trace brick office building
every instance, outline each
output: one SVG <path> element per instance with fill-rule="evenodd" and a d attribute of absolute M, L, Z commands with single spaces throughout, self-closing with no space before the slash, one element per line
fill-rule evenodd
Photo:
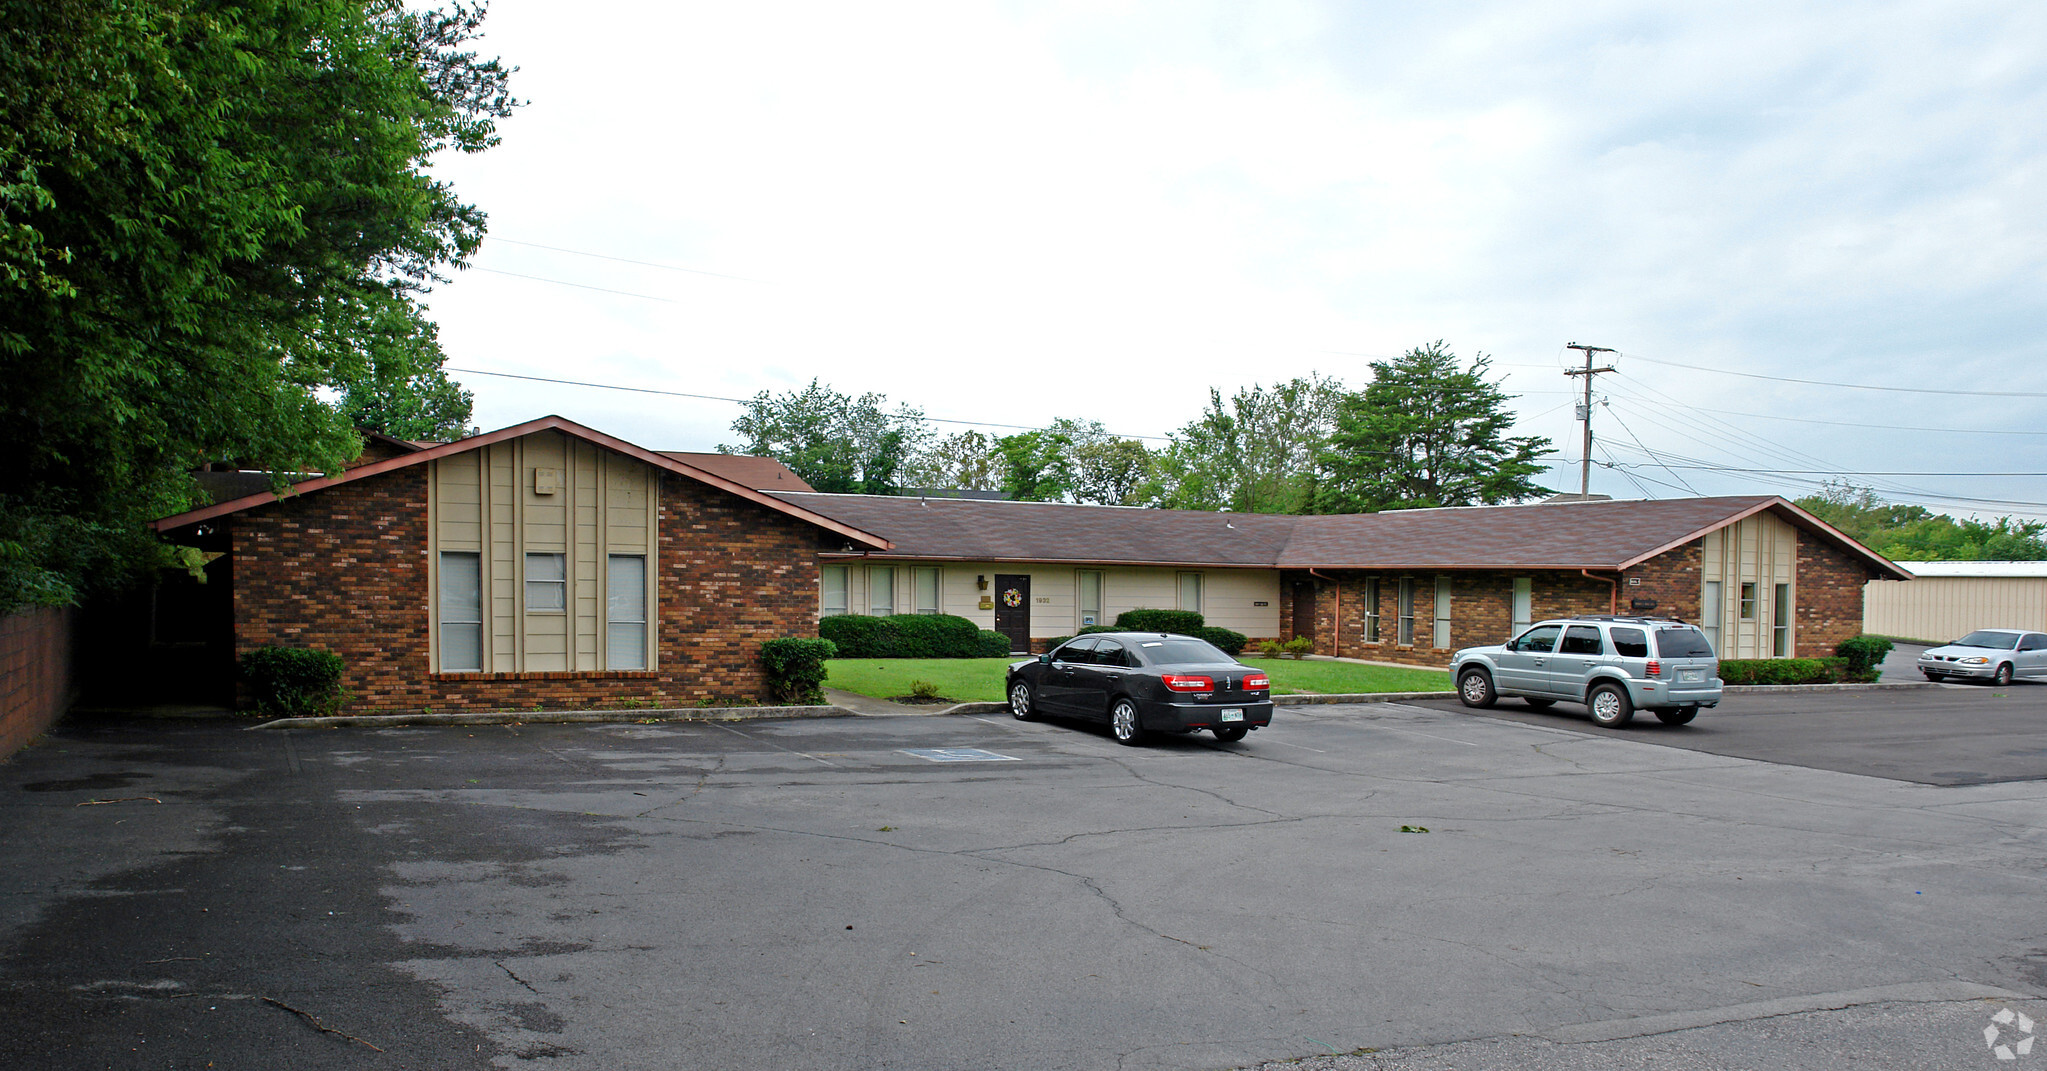
<path fill-rule="evenodd" d="M 951 612 L 1009 634 L 1020 651 L 1137 607 L 1192 609 L 1254 639 L 1312 637 L 1317 653 L 1440 666 L 1455 647 L 1499 641 L 1524 622 L 1571 612 L 1646 612 L 1700 622 L 1727 658 L 1824 654 L 1861 628 L 1863 583 L 1910 575 L 1779 497 L 1573 503 L 1300 517 L 977 500 L 818 494 L 770 459 L 652 452 L 556 416 L 451 443 L 425 444 L 375 437 L 364 457 L 339 476 L 303 481 L 283 500 L 261 490 L 157 522 L 164 538 L 212 552 L 220 651 L 238 654 L 266 644 L 320 647 L 343 655 L 352 710 L 469 710 L 621 704 L 678 705 L 761 696 L 758 643 L 779 636 L 813 635 L 820 614 Z"/>

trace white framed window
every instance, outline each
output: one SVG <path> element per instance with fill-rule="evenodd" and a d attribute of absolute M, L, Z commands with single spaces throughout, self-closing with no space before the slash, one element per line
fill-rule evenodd
<path fill-rule="evenodd" d="M 441 552 L 438 565 L 439 668 L 443 672 L 480 672 L 482 668 L 482 616 L 481 554 L 476 552 Z"/>
<path fill-rule="evenodd" d="M 1397 636 L 1397 645 L 1410 646 L 1414 641 L 1414 597 L 1415 595 L 1413 578 L 1403 577 L 1398 580 L 1397 597 L 1398 601 Z"/>
<path fill-rule="evenodd" d="M 1721 632 L 1724 610 L 1722 581 L 1709 580 L 1704 582 L 1704 589 L 1702 603 L 1701 626 L 1716 654 L 1721 652 Z"/>
<path fill-rule="evenodd" d="M 896 613 L 895 568 L 884 566 L 870 566 L 867 571 L 868 575 L 870 611 L 874 616 L 888 616 Z"/>
<path fill-rule="evenodd" d="M 1791 653 L 1791 588 L 1789 584 L 1779 583 L 1774 586 L 1774 595 L 1773 640 L 1772 649 L 1774 657 L 1789 657 Z"/>
<path fill-rule="evenodd" d="M 1081 570 L 1078 574 L 1077 602 L 1080 628 L 1102 624 L 1102 593 L 1103 575 L 1101 571 Z"/>
<path fill-rule="evenodd" d="M 840 565 L 829 565 L 821 568 L 820 579 L 820 617 L 846 615 L 849 611 L 849 567 Z"/>
<path fill-rule="evenodd" d="M 1434 593 L 1434 616 L 1432 634 L 1432 644 L 1435 648 L 1442 649 L 1450 647 L 1450 632 L 1452 589 L 1451 579 L 1448 575 L 1439 575 L 1435 578 Z"/>
<path fill-rule="evenodd" d="M 912 569 L 913 612 L 922 615 L 935 615 L 940 613 L 941 581 L 940 569 L 933 567 L 920 567 Z"/>
<path fill-rule="evenodd" d="M 566 555 L 562 553 L 529 553 L 525 554 L 525 603 L 527 612 L 566 612 Z"/>
<path fill-rule="evenodd" d="M 1378 577 L 1366 578 L 1362 583 L 1362 596 L 1364 623 L 1364 643 L 1379 643 L 1381 636 L 1381 618 L 1379 605 L 1380 587 Z"/>
<path fill-rule="evenodd" d="M 607 559 L 606 592 L 606 670 L 643 670 L 648 668 L 647 646 L 648 624 L 646 585 L 646 558 L 639 555 L 609 555 Z"/>
<path fill-rule="evenodd" d="M 1532 624 L 1532 577 L 1516 577 L 1513 581 L 1511 612 L 1510 635 L 1517 635 Z"/>
<path fill-rule="evenodd" d="M 1739 616 L 1742 621 L 1752 621 L 1756 619 L 1758 607 L 1757 589 L 1758 585 L 1753 582 L 1743 582 L 1740 586 Z"/>
<path fill-rule="evenodd" d="M 1203 612 L 1203 575 L 1199 573 L 1179 573 L 1179 609 L 1198 613 Z"/>

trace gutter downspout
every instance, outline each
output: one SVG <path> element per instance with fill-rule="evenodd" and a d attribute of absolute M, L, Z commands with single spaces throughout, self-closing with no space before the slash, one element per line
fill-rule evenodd
<path fill-rule="evenodd" d="M 1333 636 L 1333 653 L 1335 657 L 1341 657 L 1341 591 L 1340 582 L 1332 578 L 1319 573 L 1314 567 L 1309 567 L 1307 571 L 1313 576 L 1330 582 L 1334 592 L 1335 604 Z"/>
<path fill-rule="evenodd" d="M 1608 578 L 1596 576 L 1587 569 L 1581 569 L 1581 574 L 1588 578 L 1608 583 L 1611 589 L 1609 614 L 1618 615 L 1618 590 L 1619 582 L 1617 578 Z"/>

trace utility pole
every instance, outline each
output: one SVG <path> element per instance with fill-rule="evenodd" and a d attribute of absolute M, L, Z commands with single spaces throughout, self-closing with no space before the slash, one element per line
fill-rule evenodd
<path fill-rule="evenodd" d="M 1583 424 L 1583 433 L 1581 459 L 1581 499 L 1589 494 L 1589 478 L 1590 454 L 1593 439 L 1591 425 L 1593 379 L 1598 374 L 1617 371 L 1613 366 L 1593 367 L 1594 353 L 1616 353 L 1612 348 L 1570 343 L 1565 347 L 1583 351 L 1585 356 L 1585 368 L 1566 370 L 1565 375 L 1575 377 L 1581 375 L 1585 377 L 1583 400 L 1578 407 L 1578 415 Z"/>

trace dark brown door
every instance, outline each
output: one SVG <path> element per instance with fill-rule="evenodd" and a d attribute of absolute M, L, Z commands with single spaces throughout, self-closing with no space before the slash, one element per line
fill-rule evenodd
<path fill-rule="evenodd" d="M 995 579 L 995 630 L 1010 638 L 1013 652 L 1028 652 L 1030 648 L 1030 575 L 996 574 Z"/>
<path fill-rule="evenodd" d="M 1292 595 L 1292 630 L 1294 636 L 1313 638 L 1315 634 L 1315 609 L 1316 593 L 1315 584 L 1311 581 L 1297 581 L 1293 584 Z"/>

